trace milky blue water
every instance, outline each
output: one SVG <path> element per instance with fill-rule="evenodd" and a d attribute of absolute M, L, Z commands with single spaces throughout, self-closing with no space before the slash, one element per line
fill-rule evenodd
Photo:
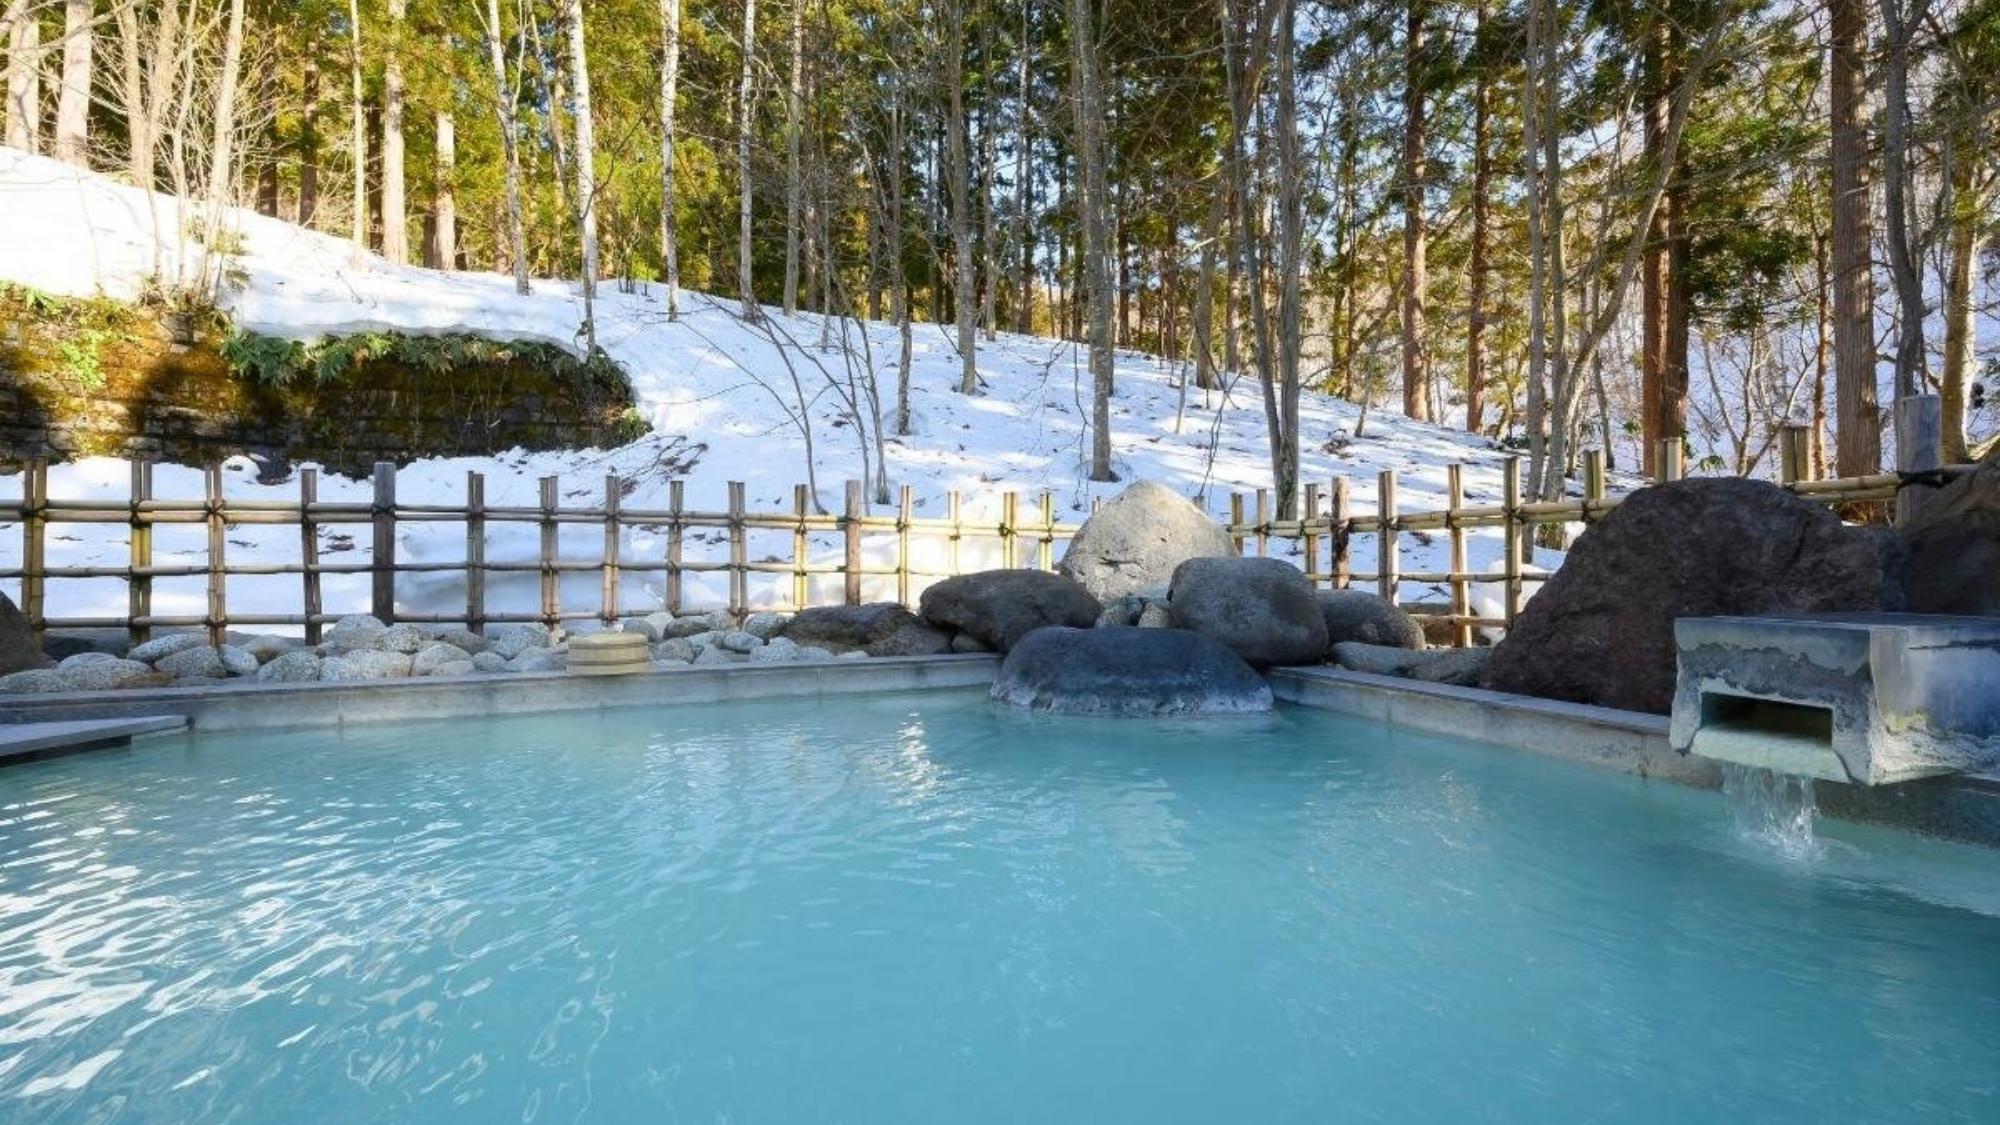
<path fill-rule="evenodd" d="M 1993 1121 L 2000 1118 L 2000 858 L 1993 852 L 1823 823 L 1821 845 L 1803 857 L 1740 838 L 1717 796 L 1297 709 L 1263 720 L 1178 725 L 1018 716 L 959 693 L 193 738 L 0 768 L 0 1121 L 529 1122 Z"/>

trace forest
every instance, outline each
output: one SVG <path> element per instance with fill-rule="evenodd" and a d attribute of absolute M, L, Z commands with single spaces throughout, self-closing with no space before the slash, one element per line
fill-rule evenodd
<path fill-rule="evenodd" d="M 1937 395 L 1947 462 L 1977 457 L 1992 433 L 2000 358 L 1979 330 L 2000 308 L 1992 240 L 2000 181 L 2000 0 L 1434 0 L 1142 2 L 1115 0 L 5 0 L 6 143 L 216 207 L 241 206 L 351 239 L 357 252 L 440 269 L 582 279 L 582 347 L 597 346 L 588 301 L 600 286 L 661 290 L 671 316 L 686 291 L 725 295 L 752 322 L 769 306 L 900 324 L 904 354 L 868 360 L 899 375 L 890 425 L 906 430 L 912 324 L 950 332 L 962 361 L 958 390 L 979 395 L 978 349 L 1002 330 L 1080 341 L 1094 394 L 1092 476 L 1109 480 L 1113 350 L 1149 351 L 1183 367 L 1182 385 L 1262 397 L 1278 513 L 1298 511 L 1300 456 L 1302 395 L 1329 395 L 1486 435 L 1525 453 L 1529 495 L 1559 497 L 1588 447 L 1605 448 L 1617 469 L 1646 472 L 1662 441 L 1682 440 L 1701 471 L 1768 475 L 1780 425 L 1805 425 L 1815 475 L 1871 474 L 1895 460 L 1894 402 Z M 218 277 L 162 280 L 162 289 L 213 288 Z"/>

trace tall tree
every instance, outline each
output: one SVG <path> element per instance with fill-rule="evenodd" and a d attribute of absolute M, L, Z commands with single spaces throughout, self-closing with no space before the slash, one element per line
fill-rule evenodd
<path fill-rule="evenodd" d="M 763 318 L 754 292 L 752 231 L 754 192 L 751 161 L 752 144 L 756 11 L 756 0 L 744 0 L 742 31 L 740 43 L 741 65 L 738 87 L 737 128 L 737 168 L 739 183 L 738 281 L 742 317 L 755 323 Z"/>
<path fill-rule="evenodd" d="M 678 195 L 676 183 L 677 108 L 681 45 L 681 0 L 660 0 L 663 43 L 663 57 L 660 82 L 661 118 L 662 122 L 661 221 L 660 225 L 662 274 L 666 289 L 667 316 L 670 320 L 678 319 L 680 282 L 678 234 Z"/>
<path fill-rule="evenodd" d="M 567 0 L 567 26 L 571 76 L 575 87 L 573 108 L 575 141 L 577 219 L 582 251 L 582 272 L 580 291 L 584 301 L 583 333 L 586 351 L 594 353 L 598 347 L 594 309 L 594 303 L 600 267 L 598 231 L 598 188 L 591 90 L 582 0 Z"/>
<path fill-rule="evenodd" d="M 1076 207 L 1081 232 L 1085 297 L 1088 303 L 1089 367 L 1092 378 L 1092 425 L 1091 480 L 1110 481 L 1117 479 L 1111 464 L 1110 399 L 1113 384 L 1112 299 L 1109 254 L 1108 211 L 1103 124 L 1104 108 L 1094 11 L 1091 0 L 1068 0 L 1076 158 L 1080 178 Z"/>
<path fill-rule="evenodd" d="M 236 193 L 234 155 L 234 146 L 237 123 L 237 100 L 244 32 L 244 0 L 230 0 L 214 108 L 207 189 L 212 202 L 220 206 L 232 203 Z"/>
<path fill-rule="evenodd" d="M 92 0 L 66 0 L 60 86 L 54 137 L 55 157 L 71 164 L 86 168 L 89 163 L 89 116 L 93 77 L 94 12 Z"/>
<path fill-rule="evenodd" d="M 382 136 L 380 157 L 381 255 L 391 263 L 404 265 L 409 259 L 408 223 L 405 180 L 405 147 L 404 124 L 407 92 L 402 63 L 407 0 L 387 0 L 388 36 L 383 52 Z"/>
<path fill-rule="evenodd" d="M 1836 472 L 1843 477 L 1876 473 L 1881 467 L 1880 427 L 1873 314 L 1874 300 L 1869 209 L 1866 79 L 1867 29 L 1866 0 L 1828 0 L 1831 31 L 1829 77 L 1832 198 L 1832 268 L 1836 401 Z"/>
<path fill-rule="evenodd" d="M 969 177 L 964 96 L 965 15 L 964 0 L 946 0 L 944 7 L 944 81 L 947 87 L 946 146 L 945 172 L 947 176 L 955 285 L 953 293 L 961 371 L 958 392 L 969 396 L 977 392 L 975 325 L 974 258 L 969 192 Z"/>
<path fill-rule="evenodd" d="M 1472 98 L 1473 120 L 1470 248 L 1468 254 L 1465 429 L 1474 434 L 1482 432 L 1484 399 L 1487 381 L 1488 288 L 1490 280 L 1489 245 L 1491 214 L 1491 120 L 1492 103 L 1490 65 L 1476 65 Z M 1487 0 L 1479 0 L 1476 16 L 1475 44 L 1485 39 L 1489 20 Z"/>
<path fill-rule="evenodd" d="M 1404 413 L 1415 420 L 1431 419 L 1429 354 L 1425 337 L 1425 317 L 1428 282 L 1426 259 L 1427 248 L 1425 185 L 1428 170 L 1426 101 L 1427 31 L 1428 0 L 1406 0 L 1403 166 L 1404 256 L 1401 304 L 1401 329 Z"/>
<path fill-rule="evenodd" d="M 364 94 L 362 28 L 358 0 L 348 0 L 351 95 L 351 126 L 350 157 L 352 168 L 351 242 L 356 256 L 366 252 L 368 223 L 367 158 L 367 136 Z"/>
<path fill-rule="evenodd" d="M 525 295 L 531 291 L 527 254 L 522 194 L 517 88 L 510 79 L 503 44 L 503 28 L 498 0 L 485 0 L 483 30 L 494 87 L 494 105 L 502 141 L 505 214 L 508 255 L 517 293 Z"/>
<path fill-rule="evenodd" d="M 456 125 L 454 116 L 448 110 L 439 110 L 434 115 L 433 208 L 432 242 L 429 254 L 433 268 L 453 270 L 457 264 L 456 141 Z"/>
<path fill-rule="evenodd" d="M 41 46 L 39 14 L 30 0 L 11 0 L 5 15 L 8 50 L 6 65 L 6 117 L 7 121 L 6 144 L 28 152 L 39 152 L 41 99 L 40 80 Z"/>
<path fill-rule="evenodd" d="M 801 149 L 803 136 L 804 48 L 804 0 L 792 0 L 790 18 L 790 69 L 785 101 L 786 179 L 786 206 L 783 308 L 787 315 L 797 313 L 799 303 L 801 222 L 804 194 L 801 166 Z"/>

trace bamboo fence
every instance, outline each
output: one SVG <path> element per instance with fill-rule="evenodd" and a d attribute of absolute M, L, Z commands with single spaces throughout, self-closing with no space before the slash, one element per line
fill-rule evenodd
<path fill-rule="evenodd" d="M 1074 537 L 1078 526 L 1056 521 L 1053 497 L 1044 492 L 1024 515 L 1019 493 L 1002 493 L 998 521 L 968 519 L 960 493 L 949 493 L 944 517 L 918 517 L 907 485 L 891 513 L 870 514 L 860 481 L 848 481 L 841 513 L 815 512 L 806 486 L 796 486 L 789 511 L 750 511 L 742 482 L 729 482 L 725 511 L 687 508 L 684 481 L 669 481 L 663 508 L 631 505 L 629 482 L 607 475 L 600 505 L 581 507 L 560 504 L 559 478 L 541 478 L 536 506 L 489 506 L 482 473 L 468 472 L 463 504 L 414 504 L 398 501 L 394 464 L 377 464 L 369 503 L 321 501 L 316 470 L 300 470 L 296 501 L 226 499 L 219 465 L 204 468 L 204 496 L 198 501 L 155 498 L 152 464 L 134 461 L 126 500 L 65 500 L 49 496 L 47 460 L 33 460 L 22 475 L 21 498 L 0 501 L 0 514 L 22 527 L 21 565 L 0 573 L 19 582 L 21 609 L 34 630 L 121 627 L 138 643 L 160 628 L 204 627 L 218 643 L 228 629 L 243 626 L 302 627 L 309 642 L 343 614 L 327 612 L 321 591 L 324 575 L 368 574 L 371 613 L 385 622 L 460 623 L 475 631 L 502 622 L 618 621 L 634 611 L 621 602 L 628 575 L 663 575 L 667 611 L 693 612 L 685 597 L 687 575 L 726 574 L 727 600 L 720 608 L 734 614 L 811 605 L 814 577 L 839 574 L 844 604 L 859 604 L 867 577 L 893 578 L 898 601 L 912 605 L 916 582 L 962 573 L 962 546 L 973 539 L 998 542 L 1000 566 L 1054 569 L 1056 543 Z M 1448 588 L 1450 612 L 1418 615 L 1447 622 L 1458 644 L 1471 644 L 1475 628 L 1506 628 L 1521 609 L 1534 528 L 1547 524 L 1592 523 L 1623 499 L 1607 493 L 1603 456 L 1594 450 L 1583 455 L 1582 496 L 1558 501 L 1524 500 L 1519 457 L 1504 461 L 1499 504 L 1467 505 L 1462 465 L 1447 466 L 1448 507 L 1441 510 L 1401 512 L 1395 471 L 1378 474 L 1376 511 L 1356 513 L 1346 477 L 1306 484 L 1299 518 L 1272 518 L 1269 490 L 1232 494 L 1227 529 L 1241 552 L 1270 555 L 1273 541 L 1297 544 L 1298 564 L 1312 583 L 1342 589 L 1367 583 L 1394 602 L 1405 582 Z M 1787 430 L 1781 442 L 1781 484 L 1802 497 L 1838 505 L 1895 500 L 1910 474 L 1889 473 L 1833 480 L 1806 480 L 1801 435 Z M 48 566 L 45 549 L 52 526 L 119 523 L 129 527 L 129 560 L 122 566 Z M 116 616 L 47 618 L 47 583 L 59 579 L 121 579 L 127 586 L 127 612 Z M 228 578 L 288 575 L 300 580 L 300 612 L 283 614 L 231 613 Z M 463 611 L 410 614 L 395 605 L 398 574 L 462 572 Z M 226 530 L 238 524 L 297 527 L 299 562 L 231 562 Z M 403 523 L 462 523 L 464 559 L 424 562 L 397 560 L 396 531 Z M 487 605 L 487 578 L 503 572 L 539 575 L 539 605 L 534 612 L 497 611 Z M 1402 534 L 1440 531 L 1450 536 L 1448 571 L 1403 571 L 1398 560 Z M 199 523 L 207 533 L 199 563 L 155 564 L 154 528 Z M 202 615 L 164 615 L 152 609 L 156 578 L 202 578 L 207 604 Z M 489 560 L 485 549 L 491 524 L 531 524 L 539 530 L 539 552 L 533 560 Z M 373 549 L 367 562 L 322 559 L 321 532 L 339 525 L 368 525 Z M 1497 572 L 1469 569 L 1468 532 L 1499 527 L 1505 544 Z M 563 558 L 560 531 L 569 524 L 601 527 L 602 549 L 592 558 Z M 593 607 L 562 604 L 561 576 L 596 571 L 601 591 Z M 790 576 L 788 604 L 753 605 L 748 586 L 756 573 Z M 623 531 L 636 526 L 664 530 L 664 550 L 646 558 L 628 557 Z M 790 558 L 750 559 L 750 533 L 790 532 Z M 1505 614 L 1494 619 L 1473 613 L 1472 586 L 1480 582 L 1503 585 Z M 724 558 L 689 556 L 690 531 L 722 531 Z M 922 570 L 913 547 L 918 539 L 942 540 L 944 570 Z M 867 564 L 867 538 L 893 537 L 893 564 Z M 1354 539 L 1375 536 L 1374 571 L 1354 570 Z M 1666 443 L 1658 456 L 1663 481 L 1681 476 L 1680 447 Z M 814 537 L 838 536 L 840 558 L 815 557 Z M 1932 481 L 1970 469 L 1960 465 L 1927 475 Z"/>

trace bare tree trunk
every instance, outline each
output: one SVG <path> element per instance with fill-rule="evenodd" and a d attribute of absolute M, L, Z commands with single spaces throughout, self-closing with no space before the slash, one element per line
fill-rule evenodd
<path fill-rule="evenodd" d="M 1191 299 L 1191 328 L 1195 367 L 1194 375 L 1196 386 L 1205 391 L 1217 388 L 1220 384 L 1215 368 L 1213 345 L 1214 292 L 1216 268 L 1216 248 L 1225 224 L 1224 215 L 1227 203 L 1227 178 L 1218 174 L 1203 233 L 1198 262 L 1196 287 Z"/>
<path fill-rule="evenodd" d="M 1298 519 L 1301 320 L 1301 276 L 1303 272 L 1303 210 L 1304 172 L 1300 165 L 1296 100 L 1294 0 L 1280 0 L 1277 39 L 1277 99 L 1278 269 L 1280 274 L 1278 364 L 1280 430 L 1273 469 L 1278 519 Z"/>
<path fill-rule="evenodd" d="M 92 26 L 94 0 L 65 0 L 65 22 L 60 87 L 54 138 L 56 158 L 79 167 L 89 167 L 89 111 L 92 93 L 94 30 Z"/>
<path fill-rule="evenodd" d="M 302 68 L 299 145 L 299 189 L 296 214 L 298 225 L 314 227 L 317 217 L 320 187 L 320 152 L 321 138 L 319 130 L 320 69 L 319 62 L 320 38 L 315 32 L 307 42 Z"/>
<path fill-rule="evenodd" d="M 1034 192 L 1031 174 L 1031 151 L 1034 144 L 1031 77 L 1033 0 L 1021 0 L 1021 32 L 1018 63 L 1017 150 L 1015 160 L 1015 183 L 1020 261 L 1018 299 L 1015 311 L 1015 331 L 1024 335 L 1033 331 L 1033 314 L 1035 283 L 1034 245 L 1032 222 Z"/>
<path fill-rule="evenodd" d="M 1828 240 L 1824 232 L 1816 232 L 1814 261 L 1815 277 L 1815 325 L 1816 329 L 1810 426 L 1811 474 L 1815 479 L 1824 479 L 1829 469 L 1826 446 L 1826 395 L 1829 360 L 1833 345 L 1830 299 Z"/>
<path fill-rule="evenodd" d="M 1523 126 L 1524 198 L 1530 268 L 1528 299 L 1528 370 L 1525 411 L 1531 468 L 1538 470 L 1546 455 L 1546 404 L 1548 376 L 1547 308 L 1550 298 L 1547 244 L 1551 235 L 1545 229 L 1545 193 L 1541 163 L 1544 100 L 1554 95 L 1544 90 L 1543 23 L 1542 9 L 1547 0 L 1527 0 L 1521 117 Z M 1532 550 L 1532 540 L 1524 540 L 1524 549 Z"/>
<path fill-rule="evenodd" d="M 679 78 L 681 40 L 680 25 L 682 0 L 660 0 L 664 55 L 661 77 L 662 165 L 661 250 L 668 318 L 678 320 L 680 287 L 678 253 L 676 162 L 677 118 L 677 90 Z"/>
<path fill-rule="evenodd" d="M 453 270 L 457 265 L 457 222 L 455 188 L 455 120 L 451 113 L 441 111 L 435 114 L 434 219 L 432 255 L 434 269 Z"/>
<path fill-rule="evenodd" d="M 1490 149 L 1491 92 L 1487 69 L 1481 66 L 1476 74 L 1473 101 L 1474 124 L 1473 139 L 1472 222 L 1468 272 L 1467 379 L 1465 429 L 1471 433 L 1481 433 L 1483 422 L 1483 398 L 1487 376 L 1487 301 L 1489 278 L 1490 183 L 1492 168 Z M 1478 11 L 1479 29 L 1483 31 L 1488 17 L 1486 0 L 1481 0 Z"/>
<path fill-rule="evenodd" d="M 1842 477 L 1878 472 L 1881 466 L 1880 423 L 1876 376 L 1867 160 L 1868 156 L 1865 57 L 1868 50 L 1865 0 L 1829 0 L 1831 29 L 1830 72 L 1833 217 L 1832 250 L 1837 430 L 1835 472 Z"/>
<path fill-rule="evenodd" d="M 953 295 L 961 373 L 958 391 L 968 396 L 978 392 L 976 365 L 974 267 L 969 191 L 969 175 L 963 86 L 965 37 L 963 0 L 949 0 L 945 7 L 946 29 L 944 79 L 948 89 L 946 174 L 949 178 L 950 222 L 955 274 Z"/>
<path fill-rule="evenodd" d="M 996 338 L 998 327 L 997 297 L 1000 271 L 994 204 L 997 153 L 993 123 L 994 110 L 992 57 L 993 51 L 992 19 L 981 20 L 981 87 L 986 93 L 980 116 L 980 206 L 982 234 L 980 244 L 984 266 L 979 308 L 984 338 L 990 342 Z"/>
<path fill-rule="evenodd" d="M 357 257 L 366 252 L 368 223 L 367 190 L 366 116 L 364 100 L 362 41 L 358 0 L 348 0 L 350 37 L 351 117 L 351 158 L 353 173 L 353 198 L 351 224 L 351 241 Z"/>
<path fill-rule="evenodd" d="M 1116 480 L 1111 464 L 1110 399 L 1113 378 L 1112 301 L 1106 222 L 1107 197 L 1103 129 L 1104 116 L 1092 0 L 1068 0 L 1072 51 L 1073 99 L 1079 169 L 1078 214 L 1082 230 L 1085 283 L 1089 305 L 1089 364 L 1093 386 L 1091 480 Z"/>
<path fill-rule="evenodd" d="M 887 252 L 891 291 L 891 315 L 897 326 L 899 339 L 895 432 L 899 435 L 909 435 L 911 427 L 909 396 L 913 341 L 908 284 L 904 258 L 907 247 L 903 176 L 905 153 L 905 138 L 902 72 L 892 67 L 889 73 L 889 144 L 883 158 L 889 199 L 887 222 Z"/>
<path fill-rule="evenodd" d="M 755 21 L 756 0 L 745 0 L 740 46 L 741 63 L 738 93 L 737 136 L 737 168 L 739 183 L 738 281 L 742 317 L 747 321 L 758 322 L 763 318 L 754 292 L 752 230 L 754 191 L 751 164 L 754 80 Z"/>
<path fill-rule="evenodd" d="M 803 189 L 801 174 L 802 106 L 804 51 L 803 25 L 804 0 L 793 0 L 790 24 L 790 71 L 785 103 L 787 156 L 786 173 L 786 230 L 783 310 L 788 316 L 797 313 L 800 275 L 800 242 Z"/>
<path fill-rule="evenodd" d="M 381 215 L 381 254 L 390 263 L 405 264 L 409 259 L 409 245 L 405 177 L 405 149 L 404 126 L 406 92 L 401 60 L 407 0 L 386 0 L 389 19 L 389 41 L 384 52 L 380 189 Z"/>
<path fill-rule="evenodd" d="M 235 197 L 234 148 L 236 125 L 236 101 L 241 63 L 244 7 L 243 0 L 231 0 L 215 104 L 207 188 L 210 201 L 217 206 L 229 205 Z"/>
<path fill-rule="evenodd" d="M 600 266 L 597 221 L 597 192 L 593 118 L 582 0 L 567 0 L 570 65 L 575 88 L 574 105 L 577 216 L 582 250 L 582 273 L 580 291 L 584 301 L 584 332 L 586 351 L 594 354 L 597 348 L 594 302 Z"/>
<path fill-rule="evenodd" d="M 1927 0 L 1917 0 L 1917 9 L 1906 22 L 1901 0 L 1879 0 L 1884 22 L 1884 131 L 1882 153 L 1887 244 L 1890 273 L 1899 308 L 1895 357 L 1895 395 L 1899 399 L 1919 393 L 1925 363 L 1923 340 L 1925 304 L 1908 198 L 1910 174 L 1908 168 L 1910 99 L 1908 90 L 1911 24 L 1922 20 Z"/>
<path fill-rule="evenodd" d="M 6 144 L 31 153 L 39 151 L 40 133 L 40 67 L 41 61 L 39 21 L 28 0 L 14 0 L 7 14 L 8 27 L 7 86 L 7 119 Z"/>
<path fill-rule="evenodd" d="M 1425 84 L 1421 69 L 1426 65 L 1426 28 L 1427 0 L 1409 0 L 1406 8 L 1404 136 L 1403 159 L 1404 247 L 1401 330 L 1404 413 L 1415 420 L 1430 420 L 1429 396 L 1430 368 L 1425 336 L 1425 307 L 1427 288 L 1426 252 L 1425 181 L 1427 174 Z"/>
<path fill-rule="evenodd" d="M 527 295 L 530 291 L 523 208 L 519 146 L 518 100 L 509 78 L 503 46 L 503 30 L 498 0 L 486 0 L 485 19 L 485 39 L 494 82 L 495 106 L 503 147 L 506 218 L 509 256 L 517 293 Z"/>
<path fill-rule="evenodd" d="M 1965 434 L 1966 391 L 1976 364 L 1978 330 L 1974 306 L 1975 266 L 1983 245 L 1982 215 L 1971 196 L 1974 155 L 1958 152 L 1950 170 L 1951 201 L 1948 207 L 1950 248 L 1943 307 L 1945 340 L 1940 386 L 1943 461 L 1947 464 L 1960 464 L 1970 459 Z"/>

